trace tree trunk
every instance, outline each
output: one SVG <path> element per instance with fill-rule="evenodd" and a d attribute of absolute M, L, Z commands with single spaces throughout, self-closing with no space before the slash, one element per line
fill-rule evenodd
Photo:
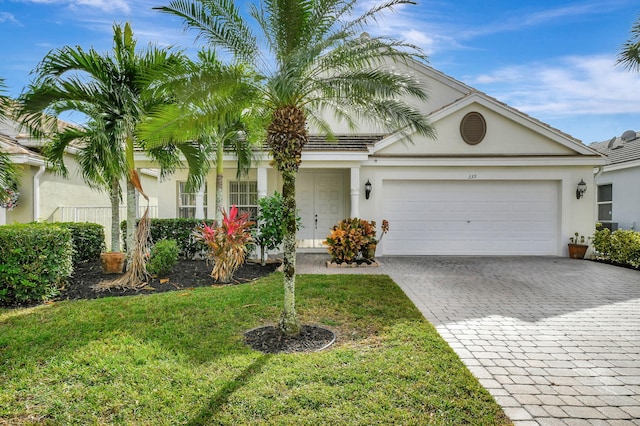
<path fill-rule="evenodd" d="M 135 249 L 135 237 L 136 221 L 137 217 L 136 211 L 135 188 L 129 178 L 127 181 L 127 227 L 126 225 L 127 257 L 128 261 L 130 261 Z"/>
<path fill-rule="evenodd" d="M 117 178 L 113 178 L 111 182 L 110 198 L 111 204 L 112 215 L 111 216 L 111 252 L 120 252 L 120 216 L 119 212 L 120 204 L 120 187 L 119 182 Z"/>
<path fill-rule="evenodd" d="M 222 141 L 218 142 L 216 157 L 216 185 L 215 192 L 216 190 L 215 198 L 216 202 L 215 209 L 215 219 L 218 224 L 220 224 L 222 220 L 222 215 L 221 211 L 223 202 L 223 172 L 224 168 L 223 164 L 224 158 L 224 145 Z"/>
<path fill-rule="evenodd" d="M 296 239 L 297 224 L 296 217 L 295 184 L 297 171 L 301 162 L 302 149 L 308 140 L 308 134 L 306 128 L 306 118 L 303 110 L 293 105 L 285 105 L 275 110 L 267 130 L 267 142 L 271 149 L 275 166 L 280 171 L 283 181 L 283 210 L 285 230 L 283 240 L 284 258 L 283 262 L 284 274 L 284 308 L 279 323 L 280 330 L 287 335 L 299 334 L 300 326 L 295 308 Z"/>
<path fill-rule="evenodd" d="M 296 210 L 295 189 L 296 171 L 287 171 L 282 173 L 283 181 L 283 199 L 285 230 L 283 241 L 284 261 L 283 259 L 284 285 L 284 306 L 279 325 L 282 332 L 288 335 L 294 335 L 300 333 L 300 326 L 295 307 L 295 289 L 296 267 Z"/>

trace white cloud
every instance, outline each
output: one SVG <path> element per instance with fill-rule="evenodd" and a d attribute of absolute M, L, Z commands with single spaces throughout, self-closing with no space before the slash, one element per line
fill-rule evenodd
<path fill-rule="evenodd" d="M 0 12 L 0 23 L 3 23 L 8 22 L 16 24 L 22 26 L 22 24 L 16 19 L 14 15 L 8 12 Z"/>
<path fill-rule="evenodd" d="M 93 8 L 110 13 L 119 11 L 130 14 L 131 8 L 127 0 L 24 0 L 25 2 L 51 4 L 59 4 L 67 6 L 73 10 L 78 11 L 84 10 L 87 6 Z"/>
<path fill-rule="evenodd" d="M 640 113 L 640 105 L 638 101 L 640 90 L 640 74 L 632 73 L 615 66 L 615 58 L 608 56 L 593 56 L 581 57 L 573 56 L 563 58 L 553 63 L 537 63 L 501 68 L 489 73 L 468 77 L 465 81 L 506 103 L 527 113 L 543 118 L 568 116 L 582 114 L 607 115 L 625 113 Z"/>

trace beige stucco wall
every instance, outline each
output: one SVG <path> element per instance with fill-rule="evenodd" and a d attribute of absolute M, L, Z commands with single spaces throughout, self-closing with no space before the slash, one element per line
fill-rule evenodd
<path fill-rule="evenodd" d="M 595 185 L 593 179 L 593 168 L 589 166 L 561 167 L 539 166 L 520 167 L 446 166 L 417 167 L 389 166 L 378 165 L 362 167 L 360 175 L 360 187 L 364 189 L 364 184 L 368 179 L 374 187 L 370 199 L 366 200 L 362 189 L 359 197 L 361 216 L 381 223 L 384 201 L 379 190 L 386 180 L 466 181 L 471 178 L 478 181 L 536 181 L 540 180 L 557 182 L 560 189 L 558 202 L 559 220 L 557 256 L 568 256 L 567 244 L 570 236 L 577 232 L 588 237 L 594 233 L 595 215 L 593 207 L 595 202 Z M 582 178 L 587 184 L 587 191 L 582 199 L 576 199 L 576 186 Z"/>
<path fill-rule="evenodd" d="M 437 134 L 436 140 L 418 136 L 413 137 L 411 142 L 404 142 L 400 141 L 380 150 L 378 154 L 411 155 L 419 155 L 423 154 L 436 155 L 494 155 L 498 156 L 513 155 L 570 155 L 576 153 L 566 147 L 561 145 L 549 138 L 544 137 L 530 129 L 495 112 L 481 105 L 474 103 L 463 108 L 433 123 Z M 477 145 L 469 145 L 464 142 L 460 134 L 460 124 L 464 116 L 470 112 L 480 112 L 485 119 L 487 131 L 483 140 Z"/>
<path fill-rule="evenodd" d="M 58 212 L 61 207 L 105 207 L 110 208 L 110 201 L 108 192 L 90 188 L 83 180 L 79 166 L 72 155 L 67 155 L 64 160 L 69 172 L 67 179 L 47 168 L 39 178 L 39 217 L 34 217 L 33 201 L 34 197 L 34 178 L 40 169 L 36 166 L 22 165 L 21 179 L 19 187 L 20 195 L 18 207 L 6 213 L 6 223 L 23 223 L 35 221 L 59 220 Z M 157 206 L 158 200 L 158 186 L 156 177 L 140 173 L 143 188 L 150 198 L 150 206 Z M 122 206 L 126 206 L 126 196 L 123 196 Z M 122 187 L 125 188 L 124 180 Z M 140 205 L 144 205 L 141 200 Z"/>
<path fill-rule="evenodd" d="M 187 180 L 188 172 L 186 169 L 178 169 L 174 174 L 169 177 L 158 182 L 158 193 L 163 195 L 158 199 L 158 218 L 173 218 L 177 217 L 178 211 L 178 188 L 179 182 L 183 182 Z M 228 194 L 230 181 L 238 180 L 237 175 L 236 163 L 233 161 L 225 161 L 223 176 L 223 208 L 229 209 L 229 199 Z M 273 168 L 268 168 L 267 173 L 267 182 L 268 182 L 266 194 L 271 195 L 276 191 L 281 192 L 281 180 L 278 173 Z M 207 206 L 215 206 L 215 187 L 216 183 L 215 166 L 212 166 L 206 179 L 207 185 Z M 255 167 L 250 170 L 248 175 L 240 178 L 240 180 L 257 180 L 257 170 Z M 211 218 L 215 217 L 215 211 L 209 207 L 207 210 L 207 218 Z M 267 164 L 262 163 L 255 166 L 268 167 Z"/>
<path fill-rule="evenodd" d="M 21 223 L 25 223 L 33 221 L 33 205 L 32 201 L 33 197 L 33 176 L 38 169 L 27 165 L 21 165 L 20 170 L 21 177 L 18 191 L 19 189 L 20 195 L 17 207 L 10 211 L 6 211 L 6 224 Z"/>

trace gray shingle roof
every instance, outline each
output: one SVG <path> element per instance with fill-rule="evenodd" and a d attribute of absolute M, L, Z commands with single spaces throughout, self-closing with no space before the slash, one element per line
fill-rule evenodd
<path fill-rule="evenodd" d="M 640 160 L 640 132 L 630 132 L 635 134 L 635 139 L 631 140 L 618 136 L 606 141 L 592 143 L 589 146 L 599 152 L 607 156 L 607 164 L 618 164 L 636 160 Z M 626 136 L 631 134 L 628 132 L 624 132 L 625 137 Z"/>
<path fill-rule="evenodd" d="M 335 135 L 335 141 L 328 141 L 326 137 L 317 135 L 310 135 L 308 143 L 304 147 L 303 151 L 362 151 L 367 152 L 368 148 L 387 136 L 385 135 Z"/>
<path fill-rule="evenodd" d="M 368 148 L 389 135 L 381 134 L 353 134 L 351 135 L 335 135 L 335 139 L 330 141 L 325 136 L 315 135 L 309 135 L 308 143 L 303 147 L 303 152 L 315 151 L 318 152 L 324 151 L 335 152 L 368 152 Z M 265 143 L 262 148 L 268 152 L 269 146 Z"/>

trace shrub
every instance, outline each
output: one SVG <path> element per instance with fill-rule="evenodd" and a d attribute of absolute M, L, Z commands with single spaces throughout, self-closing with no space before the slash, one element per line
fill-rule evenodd
<path fill-rule="evenodd" d="M 270 197 L 263 197 L 258 200 L 258 208 L 257 225 L 253 231 L 253 236 L 255 243 L 261 247 L 261 264 L 265 265 L 265 251 L 274 249 L 281 245 L 284 235 L 284 218 L 283 199 L 281 194 L 274 192 L 274 195 Z"/>
<path fill-rule="evenodd" d="M 209 247 L 208 258 L 214 262 L 214 266 L 211 275 L 213 279 L 224 283 L 230 282 L 235 271 L 244 263 L 248 249 L 248 246 L 252 240 L 249 228 L 255 223 L 248 220 L 249 216 L 249 212 L 239 212 L 235 204 L 230 210 L 228 215 L 223 209 L 223 220 L 220 226 L 210 226 L 203 224 L 194 231 L 194 236 L 197 240 L 202 241 Z"/>
<path fill-rule="evenodd" d="M 609 258 L 611 251 L 611 231 L 607 228 L 598 227 L 592 239 L 592 243 L 595 251 L 601 256 L 605 258 Z"/>
<path fill-rule="evenodd" d="M 147 265 L 147 270 L 151 275 L 163 276 L 169 273 L 176 264 L 179 256 L 179 250 L 175 240 L 168 240 L 161 240 L 154 244 L 151 249 L 149 262 Z"/>
<path fill-rule="evenodd" d="M 629 230 L 617 230 L 612 233 L 607 228 L 597 229 L 593 239 L 593 244 L 599 258 L 623 265 L 629 265 L 636 268 L 640 268 L 640 232 Z"/>
<path fill-rule="evenodd" d="M 193 234 L 194 229 L 202 224 L 203 220 L 199 219 L 175 218 L 177 219 L 151 219 L 150 227 L 151 235 L 151 242 L 166 239 L 172 239 L 176 241 L 181 257 L 188 259 L 193 259 L 198 254 L 206 252 L 206 245 L 196 239 Z M 122 232 L 126 234 L 126 221 L 122 221 L 121 226 Z M 213 224 L 212 220 L 208 220 L 203 223 L 209 225 Z M 128 250 L 124 241 L 124 251 Z"/>
<path fill-rule="evenodd" d="M 73 265 L 72 261 L 73 251 L 71 232 L 63 227 L 46 224 L 0 225 L 0 304 L 32 303 L 46 300 L 56 295 L 61 284 L 66 281 L 73 271 Z"/>
<path fill-rule="evenodd" d="M 101 252 L 106 248 L 105 242 L 104 227 L 96 223 L 82 222 L 62 222 L 53 224 L 64 227 L 70 231 L 73 245 L 73 263 L 76 264 L 94 261 L 98 260 Z"/>
<path fill-rule="evenodd" d="M 376 240 L 376 222 L 355 218 L 349 218 L 340 222 L 333 227 L 324 244 L 329 246 L 327 247 L 333 261 L 339 263 L 350 263 L 360 259 L 372 259 L 375 253 L 375 248 L 379 240 Z M 383 236 L 388 230 L 388 222 L 384 219 L 382 229 Z"/>

